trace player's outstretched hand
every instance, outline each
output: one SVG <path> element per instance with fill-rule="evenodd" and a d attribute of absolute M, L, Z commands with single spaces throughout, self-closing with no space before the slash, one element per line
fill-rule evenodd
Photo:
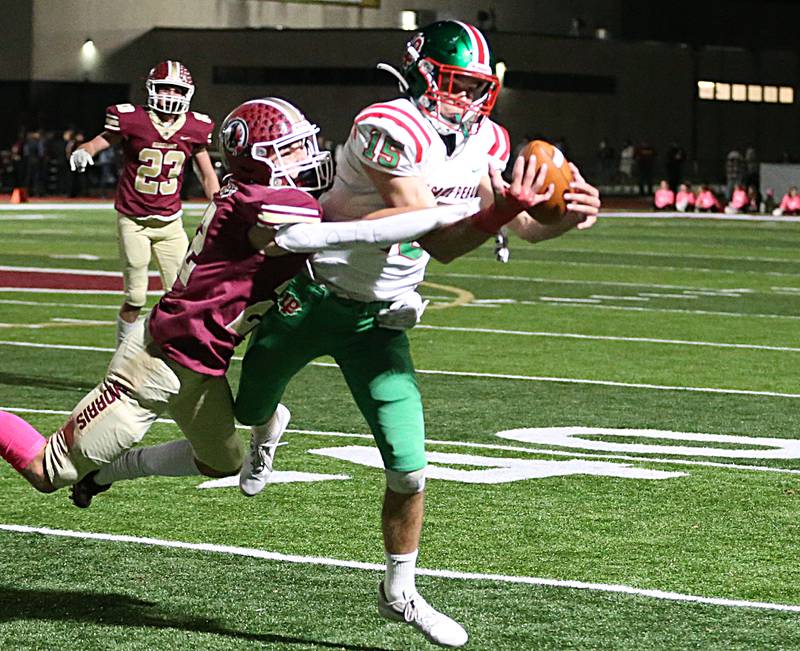
<path fill-rule="evenodd" d="M 78 148 L 73 151 L 69 159 L 70 167 L 71 171 L 81 173 L 85 172 L 87 165 L 94 165 L 93 157 L 87 150 Z"/>
<path fill-rule="evenodd" d="M 522 156 L 518 156 L 514 163 L 512 171 L 512 180 L 510 184 L 506 183 L 502 178 L 498 169 L 491 169 L 490 174 L 495 197 L 496 210 L 510 215 L 509 220 L 521 212 L 548 200 L 552 195 L 554 188 L 552 183 L 545 187 L 545 181 L 547 174 L 547 165 L 543 164 L 537 169 L 536 157 L 532 156 L 527 160 Z"/>
<path fill-rule="evenodd" d="M 577 222 L 575 227 L 580 230 L 587 229 L 594 225 L 597 220 L 601 204 L 599 190 L 587 182 L 582 176 L 577 166 L 570 162 L 569 165 L 573 175 L 573 180 L 570 184 L 570 191 L 564 194 L 568 211 L 567 216 L 572 218 Z"/>

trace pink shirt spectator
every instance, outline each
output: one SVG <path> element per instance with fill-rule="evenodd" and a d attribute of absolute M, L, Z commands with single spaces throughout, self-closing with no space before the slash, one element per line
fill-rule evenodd
<path fill-rule="evenodd" d="M 745 189 L 741 189 L 734 190 L 729 206 L 735 210 L 739 211 L 747 207 L 749 203 L 749 198 Z"/>
<path fill-rule="evenodd" d="M 666 189 L 660 188 L 655 191 L 654 204 L 657 209 L 661 209 L 675 205 L 675 193 L 670 189 Z"/>
<path fill-rule="evenodd" d="M 783 196 L 780 206 L 780 209 L 783 214 L 792 213 L 800 213 L 800 194 L 795 194 L 793 197 L 790 193 Z"/>
<path fill-rule="evenodd" d="M 684 210 L 695 205 L 695 196 L 693 192 L 689 191 L 685 191 L 679 190 L 676 196 L 676 206 L 680 210 Z"/>
<path fill-rule="evenodd" d="M 721 206 L 718 200 L 712 191 L 708 189 L 700 191 L 696 199 L 696 208 L 699 210 L 714 210 L 719 211 L 721 210 Z"/>

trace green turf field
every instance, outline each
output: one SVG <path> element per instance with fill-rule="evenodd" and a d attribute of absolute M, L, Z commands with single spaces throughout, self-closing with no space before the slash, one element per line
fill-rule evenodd
<path fill-rule="evenodd" d="M 411 337 L 425 403 L 431 467 L 418 584 L 429 601 L 464 624 L 471 636 L 469 649 L 800 649 L 800 435 L 800 223 L 608 218 L 591 230 L 535 246 L 514 241 L 509 265 L 495 263 L 490 245 L 448 266 L 432 264 L 424 291 L 432 305 Z M 72 507 L 65 492 L 38 495 L 4 463 L 0 468 L 0 649 L 301 649 L 396 650 L 432 648 L 416 632 L 377 616 L 376 593 L 383 558 L 379 524 L 383 479 L 367 429 L 331 359 L 323 359 L 297 376 L 284 400 L 294 415 L 276 463 L 275 485 L 249 500 L 234 487 L 199 488 L 202 478 L 154 479 L 117 483 L 85 512 Z M 58 427 L 79 398 L 101 378 L 112 351 L 119 294 L 0 290 L 0 408 L 22 415 L 46 434 Z M 13 268 L 116 270 L 116 240 L 111 211 L 43 210 L 32 204 L 27 212 L 0 210 L 0 274 Z M 163 442 L 180 434 L 167 420 L 154 426 L 145 442 Z"/>

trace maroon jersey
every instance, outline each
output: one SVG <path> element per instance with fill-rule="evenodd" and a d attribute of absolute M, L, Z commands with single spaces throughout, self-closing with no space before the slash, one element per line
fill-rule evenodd
<path fill-rule="evenodd" d="M 189 159 L 196 149 L 210 145 L 214 122 L 206 115 L 191 111 L 178 116 L 171 125 L 161 125 L 156 115 L 143 107 L 130 104 L 119 104 L 106 109 L 105 131 L 122 135 L 123 165 L 115 200 L 115 207 L 118 212 L 133 217 L 160 216 L 172 218 L 180 216 L 181 207 L 180 192 L 183 182 L 185 169 Z"/>
<path fill-rule="evenodd" d="M 301 253 L 269 258 L 253 248 L 247 236 L 249 229 L 260 222 L 274 223 L 321 221 L 323 209 L 310 194 L 294 188 L 270 188 L 262 185 L 234 183 L 230 180 L 215 196 L 198 228 L 176 282 L 151 311 L 149 323 L 150 333 L 168 357 L 189 369 L 208 375 L 222 375 L 226 372 L 235 348 L 255 325 L 276 298 L 276 291 L 303 268 L 307 255 Z"/>

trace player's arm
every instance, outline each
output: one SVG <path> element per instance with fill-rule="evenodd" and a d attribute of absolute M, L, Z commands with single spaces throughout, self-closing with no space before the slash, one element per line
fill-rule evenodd
<path fill-rule="evenodd" d="M 563 219 L 552 224 L 542 224 L 525 212 L 519 213 L 509 224 L 509 228 L 524 240 L 534 243 L 557 237 L 574 228 L 581 230 L 589 228 L 596 222 L 601 204 L 598 189 L 585 181 L 575 164 L 569 163 L 573 174 L 573 180 L 570 184 L 570 192 L 564 194 L 567 203 L 567 212 Z"/>
<path fill-rule="evenodd" d="M 215 193 L 219 191 L 220 187 L 218 178 L 216 174 L 208 152 L 206 148 L 202 147 L 195 150 L 193 158 L 193 168 L 200 181 L 207 199 L 211 201 Z"/>
<path fill-rule="evenodd" d="M 121 134 L 106 130 L 89 141 L 75 148 L 71 153 L 69 157 L 71 171 L 85 172 L 86 165 L 94 165 L 93 157 L 98 153 L 116 144 L 122 140 Z"/>
<path fill-rule="evenodd" d="M 463 220 L 436 230 L 418 239 L 421 246 L 440 262 L 447 263 L 472 250 L 488 239 L 492 233 L 492 226 L 487 227 L 480 221 L 479 216 L 492 209 L 494 204 L 494 196 L 490 179 L 487 174 L 485 182 L 488 187 L 481 187 L 482 199 L 481 204 L 482 212 L 467 220 Z M 436 199 L 421 177 L 413 176 L 397 176 L 385 173 L 368 166 L 363 167 L 388 207 L 418 208 L 436 206 Z M 486 195 L 485 202 L 482 195 Z"/>

